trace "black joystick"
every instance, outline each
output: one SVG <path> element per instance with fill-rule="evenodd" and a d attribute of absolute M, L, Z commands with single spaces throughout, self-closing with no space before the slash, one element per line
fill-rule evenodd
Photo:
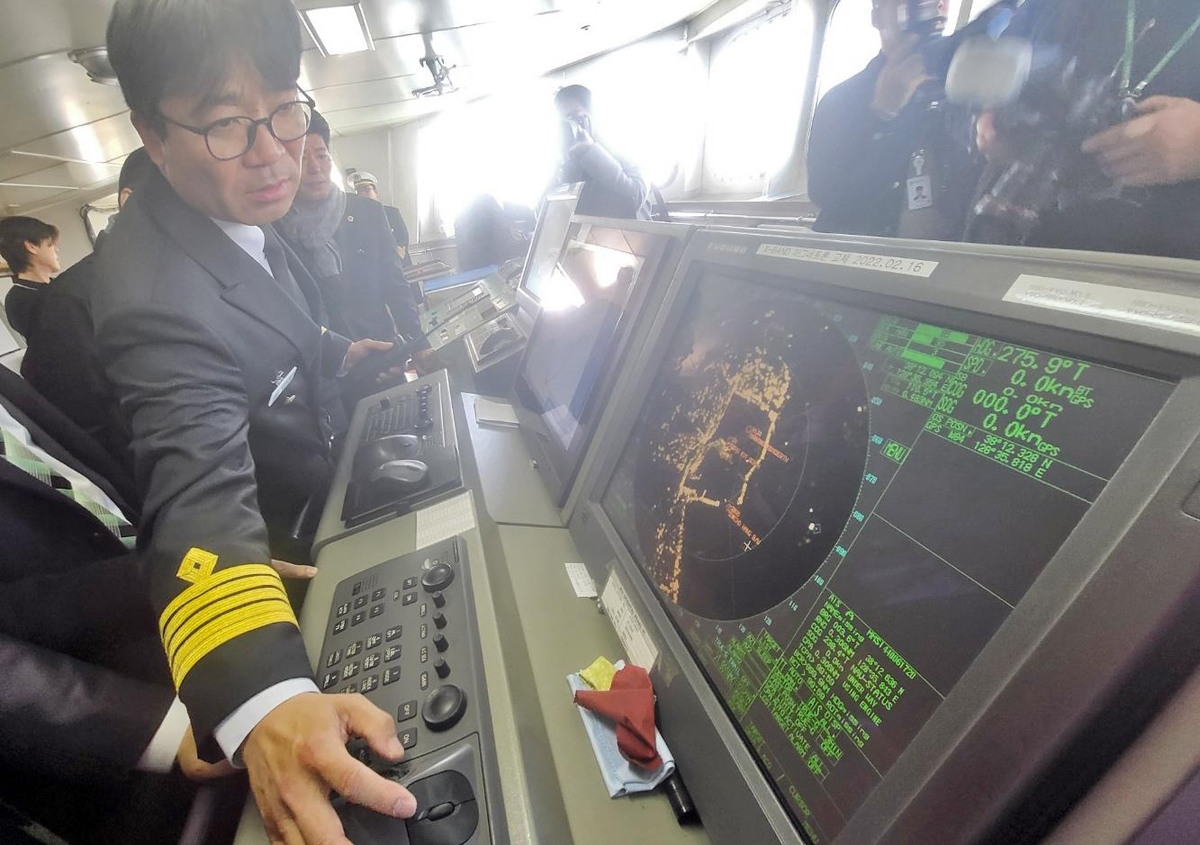
<path fill-rule="evenodd" d="M 454 569 L 447 563 L 437 563 L 423 574 L 421 580 L 422 586 L 426 592 L 440 592 L 450 585 L 454 579 Z"/>
<path fill-rule="evenodd" d="M 427 726 L 435 732 L 449 730 L 457 724 L 466 711 L 467 701 L 465 693 L 455 684 L 446 684 L 435 689 L 426 699 L 421 710 L 422 718 Z"/>

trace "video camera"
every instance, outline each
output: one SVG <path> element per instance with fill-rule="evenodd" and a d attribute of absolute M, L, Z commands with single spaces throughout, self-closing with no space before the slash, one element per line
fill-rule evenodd
<path fill-rule="evenodd" d="M 1003 139 L 1010 162 L 972 209 L 968 238 L 978 242 L 1023 243 L 1047 211 L 1068 204 L 1073 197 L 1087 197 L 1112 187 L 1094 160 L 1080 150 L 1085 139 L 1125 120 L 1116 75 L 1092 79 L 1080 72 L 1076 59 L 1064 57 L 1058 49 L 1015 38 L 1002 38 L 996 42 L 972 38 L 956 51 L 947 78 L 947 98 L 952 102 L 993 111 L 997 137 Z"/>

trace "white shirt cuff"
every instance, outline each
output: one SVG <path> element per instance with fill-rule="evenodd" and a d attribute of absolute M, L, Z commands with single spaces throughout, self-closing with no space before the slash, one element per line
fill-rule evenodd
<path fill-rule="evenodd" d="M 136 769 L 140 771 L 163 774 L 170 771 L 177 756 L 181 742 L 190 722 L 187 711 L 177 696 L 169 708 L 152 739 L 136 764 Z"/>
<path fill-rule="evenodd" d="M 240 750 L 243 744 L 250 733 L 265 716 L 282 703 L 298 695 L 311 692 L 319 692 L 311 678 L 297 678 L 278 683 L 255 695 L 225 718 L 214 730 L 214 737 L 228 760 L 238 767 L 242 767 Z"/>

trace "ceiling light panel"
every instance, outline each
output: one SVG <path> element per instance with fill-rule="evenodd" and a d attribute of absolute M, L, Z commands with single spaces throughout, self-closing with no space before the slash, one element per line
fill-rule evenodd
<path fill-rule="evenodd" d="M 307 29 L 323 55 L 329 56 L 351 54 L 375 49 L 360 3 L 304 10 L 302 13 Z"/>

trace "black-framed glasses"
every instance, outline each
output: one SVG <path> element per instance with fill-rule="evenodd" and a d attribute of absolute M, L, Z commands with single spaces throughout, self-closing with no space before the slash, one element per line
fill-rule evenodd
<path fill-rule="evenodd" d="M 304 137 L 310 127 L 315 103 L 309 96 L 303 94 L 303 98 L 280 105 L 264 118 L 254 119 L 247 116 L 238 116 L 223 118 L 202 126 L 191 126 L 175 120 L 160 112 L 159 116 L 168 123 L 203 137 L 209 152 L 216 160 L 227 161 L 241 157 L 252 149 L 256 141 L 258 128 L 263 125 L 277 141 L 288 143 Z"/>

